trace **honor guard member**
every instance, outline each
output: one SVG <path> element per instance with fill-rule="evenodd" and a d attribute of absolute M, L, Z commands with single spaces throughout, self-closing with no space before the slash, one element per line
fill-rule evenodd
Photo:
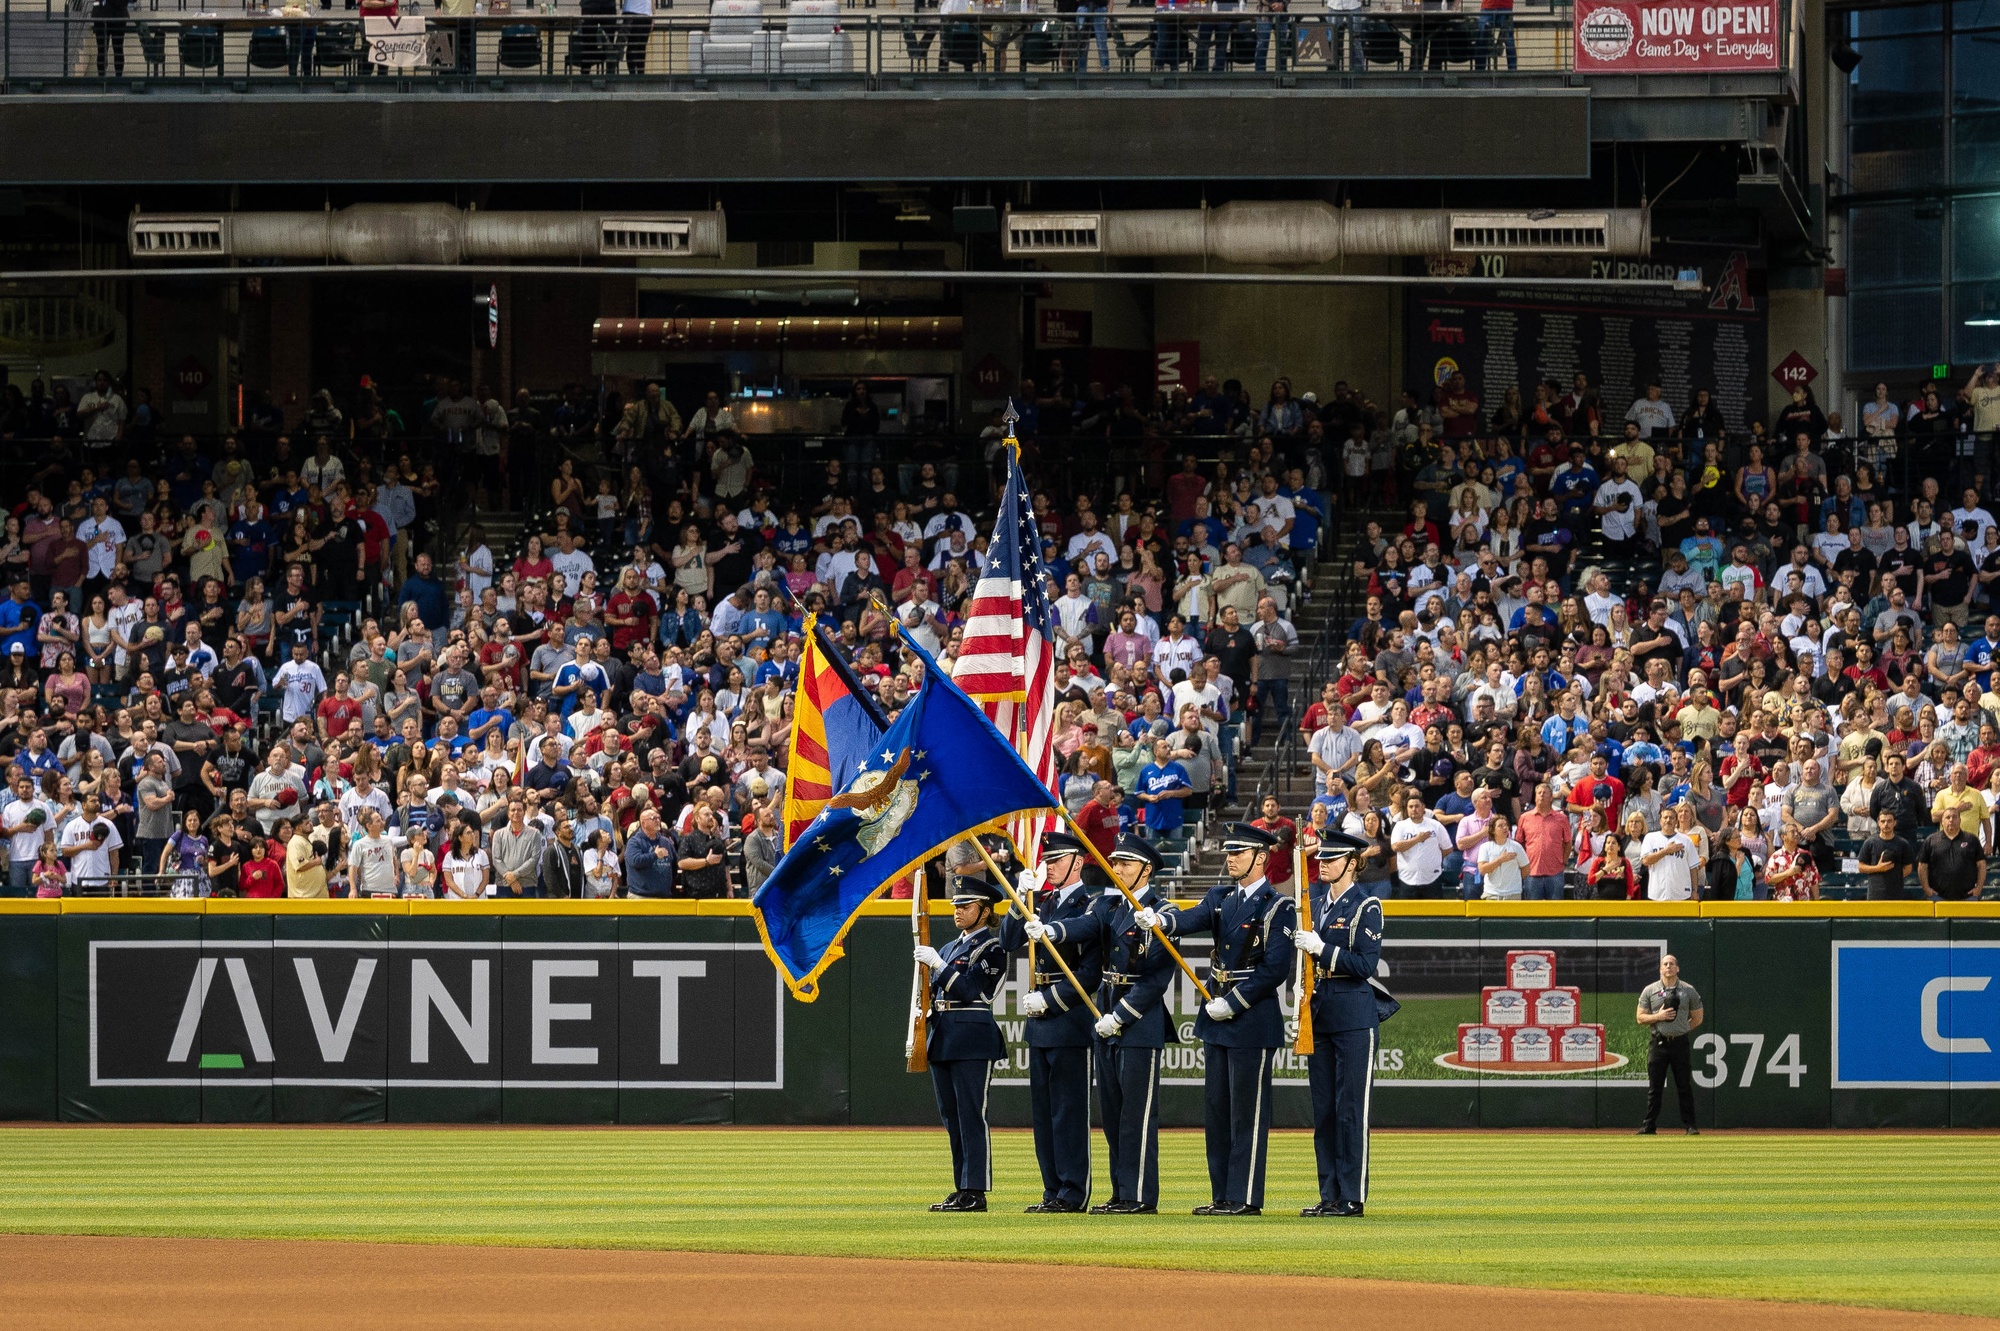
<path fill-rule="evenodd" d="M 1025 1209 L 1030 1213 L 1082 1212 L 1088 1207 L 1091 1187 L 1089 1112 L 1093 1019 L 1082 997 L 1098 988 L 1101 946 L 1093 937 L 1049 944 L 1060 953 L 1083 990 L 1076 988 L 1052 960 L 1041 955 L 1019 1006 L 1026 1020 L 1034 1143 L 1044 1183 L 1044 1200 Z M 1067 832 L 1051 831 L 1042 838 L 1042 868 L 1022 871 L 1017 890 L 1035 906 L 1037 928 L 1082 919 L 1093 912 L 1095 897 L 1080 883 L 1085 846 Z M 1001 947 L 1011 954 L 1030 942 L 1029 923 L 1011 913 L 1000 922 L 998 933 Z M 1039 901 L 1034 894 L 1047 885 Z"/>
<path fill-rule="evenodd" d="M 992 999 L 1005 975 L 1006 960 L 993 926 L 995 904 L 1002 898 L 999 888 L 977 877 L 959 877 L 954 881 L 952 898 L 958 934 L 941 949 L 917 946 L 914 960 L 930 969 L 931 1008 L 926 1049 L 940 1115 L 949 1136 L 955 1189 L 946 1199 L 931 1206 L 933 1212 L 986 1212 L 991 1179 L 990 1131 L 987 1119 L 988 1093 L 994 1064 L 1006 1057 L 1006 1044 L 992 1010 Z"/>
<path fill-rule="evenodd" d="M 1271 1078 L 1276 1051 L 1286 1043 L 1285 1021 L 1277 991 L 1290 977 L 1296 952 L 1291 937 L 1297 920 L 1295 901 L 1273 888 L 1266 878 L 1266 860 L 1278 843 L 1270 833 L 1244 822 L 1225 826 L 1223 844 L 1228 872 L 1237 885 L 1213 888 L 1201 903 L 1184 911 L 1143 909 L 1134 921 L 1145 929 L 1157 922 L 1176 937 L 1209 931 L 1214 941 L 1207 984 L 1214 996 L 1197 1017 L 1194 1030 L 1205 1045 L 1205 1125 L 1212 1204 L 1195 1208 L 1195 1215 L 1261 1215 L 1271 1112 Z"/>
<path fill-rule="evenodd" d="M 1297 947 L 1313 958 L 1313 989 L 1309 1011 L 1314 1046 L 1308 1062 L 1320 1202 L 1300 1212 L 1307 1217 L 1362 1216 L 1368 1185 L 1369 1110 L 1380 1020 L 1396 1009 L 1376 980 L 1383 930 L 1382 904 L 1353 881 L 1360 855 L 1370 843 L 1330 828 L 1322 834 L 1316 857 L 1322 873 L 1308 891 L 1313 929 L 1296 929 L 1292 936 Z"/>
<path fill-rule="evenodd" d="M 1137 926 L 1133 904 L 1115 888 L 1100 895 L 1096 911 L 1084 919 L 1059 921 L 1042 927 L 1043 938 L 1060 943 L 1091 935 L 1102 943 L 1104 968 L 1095 999 L 1104 1016 L 1096 1022 L 1095 1059 L 1101 1121 L 1107 1144 L 1112 1182 L 1112 1199 L 1091 1209 L 1091 1214 L 1156 1214 L 1159 1191 L 1157 1138 L 1159 1125 L 1158 1087 L 1164 1045 L 1180 1038 L 1164 1002 L 1177 968 L 1159 938 Z M 1128 834 L 1120 838 L 1110 857 L 1112 874 L 1143 906 L 1157 909 L 1163 902 L 1150 883 L 1164 861 L 1148 841 Z"/>

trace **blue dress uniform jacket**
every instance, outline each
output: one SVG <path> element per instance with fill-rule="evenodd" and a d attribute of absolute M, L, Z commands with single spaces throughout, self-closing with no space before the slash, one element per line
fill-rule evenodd
<path fill-rule="evenodd" d="M 1112 1201 L 1157 1206 L 1159 1197 L 1158 1135 L 1159 1123 L 1158 1087 L 1164 1044 L 1179 1041 L 1177 1026 L 1164 1000 L 1177 968 L 1159 939 L 1137 925 L 1131 904 L 1115 887 L 1101 895 L 1098 908 L 1087 918 L 1051 925 L 1052 936 L 1065 939 L 1094 935 L 1104 948 L 1103 980 L 1095 996 L 1099 1009 L 1124 1023 L 1119 1035 L 1097 1041 L 1095 1056 L 1100 1115 L 1112 1181 Z M 1163 901 L 1149 889 L 1140 894 L 1141 903 L 1158 910 Z"/>
<path fill-rule="evenodd" d="M 1369 981 L 1376 975 L 1382 946 L 1383 916 L 1380 901 L 1353 884 L 1330 899 L 1325 884 L 1314 884 L 1310 895 L 1315 931 L 1326 946 L 1315 962 L 1311 1017 L 1315 1040 L 1308 1066 L 1320 1198 L 1323 1204 L 1366 1203 L 1368 1188 L 1369 1124 L 1378 1041 L 1378 994 Z"/>
<path fill-rule="evenodd" d="M 1285 1021 L 1277 993 L 1291 976 L 1296 950 L 1289 933 L 1296 925 L 1296 903 L 1263 880 L 1249 893 L 1229 883 L 1212 889 L 1201 903 L 1187 909 L 1162 911 L 1169 932 L 1178 937 L 1211 931 L 1214 939 L 1208 984 L 1212 994 L 1227 999 L 1239 1015 L 1221 1023 L 1202 1013 L 1196 1018 L 1195 1033 L 1203 1042 L 1225 1047 L 1275 1049 L 1286 1044 Z"/>
<path fill-rule="evenodd" d="M 932 1012 L 928 1025 L 927 1051 L 930 1062 L 965 1060 L 995 1062 L 1007 1058 L 1006 1043 L 991 1008 L 992 997 L 1005 976 L 1006 956 L 991 926 L 956 937 L 939 950 L 943 963 L 931 976 Z"/>
<path fill-rule="evenodd" d="M 988 1191 L 991 1186 L 991 1151 L 987 1109 L 993 1065 L 1006 1056 L 1005 1042 L 991 1009 L 991 999 L 1005 975 L 1006 957 L 991 926 L 960 935 L 939 949 L 941 964 L 931 975 L 932 1011 L 928 1025 L 927 1050 L 937 1104 L 951 1144 L 955 1190 Z"/>
<path fill-rule="evenodd" d="M 1208 930 L 1215 938 L 1207 987 L 1239 1014 L 1231 1020 L 1215 1021 L 1203 1011 L 1194 1025 L 1204 1044 L 1204 1115 L 1207 1159 L 1213 1206 L 1262 1208 L 1271 1114 L 1271 1073 L 1277 1050 L 1286 1043 L 1284 1018 L 1276 995 L 1289 976 L 1297 949 L 1289 936 L 1297 921 L 1295 902 L 1261 879 L 1247 888 L 1227 884 L 1212 890 L 1198 906 L 1168 915 L 1170 931 L 1181 936 Z"/>
<path fill-rule="evenodd" d="M 1046 1014 L 1026 1020 L 1032 1121 L 1037 1158 L 1044 1184 L 1043 1202 L 1080 1210 L 1088 1205 L 1091 1189 L 1089 1107 L 1095 1020 L 1082 998 L 1099 987 L 1101 972 L 1101 924 L 1086 923 L 1097 917 L 1097 901 L 1086 887 L 1078 886 L 1045 896 L 1037 917 L 1050 927 L 1075 925 L 1076 933 L 1062 942 L 1038 944 L 1037 953 L 1048 947 L 1057 948 L 1081 987 L 1074 986 L 1053 961 L 1039 955 L 1031 985 L 1049 1004 Z M 1001 946 L 1010 953 L 1027 945 L 1024 920 L 1012 914 L 1002 919 L 998 932 Z"/>
<path fill-rule="evenodd" d="M 1378 973 L 1384 917 L 1379 900 L 1351 884 L 1329 903 L 1325 884 L 1314 884 L 1310 890 L 1313 922 L 1327 949 L 1316 960 L 1311 1012 L 1313 1031 L 1331 1033 L 1373 1029 L 1378 1025 L 1376 993 L 1368 982 Z"/>
<path fill-rule="evenodd" d="M 1089 1047 L 1094 1037 L 1094 1019 L 1082 1000 L 1082 993 L 1095 993 L 1101 979 L 1102 937 L 1094 927 L 1082 929 L 1056 947 L 1083 988 L 1081 994 L 1054 962 L 1040 956 L 1030 985 L 1049 1003 L 1047 1014 L 1025 1021 L 1025 1036 L 1030 1048 Z M 1051 891 L 1037 907 L 1037 918 L 1050 927 L 1092 917 L 1100 900 L 1085 887 L 1077 885 L 1060 895 Z M 1026 947 L 1025 920 L 1012 912 L 999 921 L 998 934 L 1002 948 L 1011 953 Z"/>

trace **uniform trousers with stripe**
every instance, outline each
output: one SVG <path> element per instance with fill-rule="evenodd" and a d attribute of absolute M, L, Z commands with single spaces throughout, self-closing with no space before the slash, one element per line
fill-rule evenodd
<path fill-rule="evenodd" d="M 1322 1202 L 1366 1202 L 1368 1184 L 1369 1123 L 1378 1028 L 1365 1028 L 1334 1033 L 1314 1032 L 1314 1052 L 1307 1057 L 1319 1191 Z"/>
<path fill-rule="evenodd" d="M 1159 1195 L 1158 1142 L 1159 1116 L 1158 1092 L 1162 1050 L 1157 1048 L 1126 1048 L 1100 1041 L 1096 1052 L 1101 1123 L 1107 1144 L 1112 1184 L 1112 1200 L 1157 1205 Z"/>
<path fill-rule="evenodd" d="M 1273 1049 L 1223 1046 L 1210 1043 L 1205 1045 L 1205 1123 L 1207 1158 L 1213 1204 L 1243 1204 L 1262 1207 L 1270 1122 Z"/>
<path fill-rule="evenodd" d="M 930 1067 L 938 1108 L 949 1139 L 953 1164 L 954 1190 L 990 1191 L 991 1187 L 991 1148 L 987 1109 L 993 1063 L 986 1060 L 931 1061 Z"/>
<path fill-rule="evenodd" d="M 1090 1099 L 1092 1050 L 1087 1046 L 1029 1048 L 1031 1103 L 1034 1143 L 1044 1185 L 1044 1201 L 1059 1200 L 1079 1206 L 1088 1205 L 1091 1187 L 1090 1146 Z"/>

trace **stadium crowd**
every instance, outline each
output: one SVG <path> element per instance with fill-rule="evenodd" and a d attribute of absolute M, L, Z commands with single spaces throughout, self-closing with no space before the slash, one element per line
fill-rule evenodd
<path fill-rule="evenodd" d="M 1311 826 L 1332 822 L 1375 843 L 1362 873 L 1386 896 L 1810 900 L 1832 890 L 1879 899 L 1978 896 L 2000 800 L 2000 694 L 1993 689 L 2000 630 L 2000 531 L 1988 501 L 1992 432 L 2000 423 L 2000 376 L 1981 366 L 1960 390 L 1929 383 L 1905 406 L 1878 385 L 1855 437 L 1800 388 L 1771 424 L 1732 436 L 1706 391 L 1677 415 L 1656 384 L 1617 412 L 1586 382 L 1544 384 L 1526 408 L 1515 391 L 1490 409 L 1455 375 L 1429 403 L 1408 396 L 1385 441 L 1349 441 L 1342 475 L 1408 503 L 1401 520 L 1366 523 L 1352 565 L 1368 591 L 1339 672 L 1303 719 L 1317 784 Z"/>
<path fill-rule="evenodd" d="M 1459 377 L 1389 412 L 1341 382 L 1322 400 L 1278 380 L 1260 406 L 1233 380 L 1151 400 L 1060 379 L 1013 399 L 1053 601 L 1060 794 L 1104 851 L 1122 829 L 1184 844 L 1233 796 L 1243 746 L 1292 728 L 1294 672 L 1312 668 L 1293 623 L 1340 506 L 1349 511 L 1337 581 L 1362 601 L 1282 754 L 1311 769 L 1315 795 L 1297 824 L 1274 797 L 1255 810 L 1288 850 L 1333 823 L 1372 842 L 1361 876 L 1384 896 L 1813 899 L 1825 892 L 1961 897 L 1979 891 L 2000 793 L 2000 694 L 1991 687 L 2000 613 L 2000 529 L 1986 503 L 2000 376 L 1867 404 L 1857 437 L 1803 393 L 1770 424 L 1731 433 L 1706 392 L 1677 413 L 1655 386 L 1619 411 L 1584 379 L 1487 404 Z M 441 381 L 412 432 L 367 393 L 343 410 L 321 393 L 296 423 L 260 399 L 235 437 L 170 440 L 103 375 L 81 396 L 9 393 L 0 434 L 43 441 L 10 496 L 0 555 L 0 739 L 10 797 L 0 804 L 13 893 L 100 890 L 117 874 L 182 894 L 720 896 L 752 891 L 776 863 L 804 619 L 818 613 L 890 715 L 920 667 L 894 623 L 949 667 L 986 552 L 1003 429 L 996 419 L 974 453 L 880 438 L 881 414 L 859 384 L 828 462 L 804 469 L 763 464 L 715 394 L 686 417 L 651 384 L 626 403 L 567 392 L 550 407 Z M 510 492 L 532 519 L 503 549 L 449 519 L 458 506 L 441 473 L 491 499 Z M 1132 444 L 1130 475 L 1065 491 L 1046 483 L 1082 438 Z"/>
<path fill-rule="evenodd" d="M 892 620 L 950 669 L 995 507 L 947 485 L 956 478 L 983 493 L 1004 457 L 997 434 L 971 457 L 876 464 L 880 414 L 858 385 L 838 457 L 807 472 L 763 468 L 716 395 L 686 418 L 655 387 L 591 413 L 564 399 L 565 429 L 524 399 L 516 414 L 441 380 L 423 432 L 400 433 L 371 396 L 344 412 L 322 393 L 297 423 L 257 399 L 242 433 L 214 441 L 163 438 L 105 375 L 83 396 L 12 393 L 14 437 L 43 440 L 9 500 L 0 557 L 0 752 L 8 763 L 0 831 L 10 839 L 9 892 L 164 890 L 184 895 L 723 896 L 754 890 L 776 862 L 804 621 L 818 613 L 890 716 L 907 696 L 921 659 L 899 646 Z M 1308 585 L 1331 503 L 1301 428 L 1266 436 L 1234 384 L 1206 470 L 1190 454 L 1154 504 L 1133 493 L 1034 495 L 1053 611 L 1061 794 L 1107 852 L 1123 824 L 1175 839 L 1231 781 L 1239 727 L 1286 729 L 1296 632 L 1287 616 Z M 498 550 L 475 525 L 460 536 L 440 473 L 535 508 L 523 533 Z M 1091 395 L 1021 386 L 1023 454 L 1086 423 Z M 526 459 L 552 443 L 570 446 L 531 500 Z"/>

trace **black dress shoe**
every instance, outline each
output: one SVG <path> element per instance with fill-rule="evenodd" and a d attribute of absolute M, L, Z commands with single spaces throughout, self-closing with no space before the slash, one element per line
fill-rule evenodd
<path fill-rule="evenodd" d="M 1196 1216 L 1206 1216 L 1225 1215 L 1230 1213 L 1226 1205 L 1220 1204 L 1211 1204 L 1193 1208 L 1192 1214 Z"/>
<path fill-rule="evenodd" d="M 1700 1131 L 1698 1127 L 1694 1125 L 1688 1125 L 1685 1130 L 1685 1135 L 1700 1135 Z"/>
<path fill-rule="evenodd" d="M 1330 1208 L 1338 1204 L 1322 1202 L 1302 1209 L 1299 1214 L 1303 1218 L 1317 1218 L 1327 1216 L 1338 1213 Z"/>
<path fill-rule="evenodd" d="M 1124 1204 L 1120 1201 L 1115 1199 L 1109 1202 L 1100 1204 L 1090 1207 L 1088 1213 L 1094 1215 L 1114 1214 Z"/>
<path fill-rule="evenodd" d="M 1361 1217 L 1364 1213 L 1363 1203 L 1351 1201 L 1336 1202 L 1326 1213 L 1331 1216 L 1344 1217 Z"/>
<path fill-rule="evenodd" d="M 1024 1214 L 1035 1214 L 1046 1213 L 1053 1209 L 1055 1203 L 1044 1201 L 1024 1207 Z"/>
<path fill-rule="evenodd" d="M 985 1193 L 974 1190 L 966 1190 L 961 1192 L 947 1204 L 941 1208 L 950 1212 L 986 1212 L 988 1208 Z"/>
<path fill-rule="evenodd" d="M 1157 1205 L 1128 1200 L 1109 1204 L 1103 1208 L 1093 1208 L 1094 1210 L 1101 1209 L 1105 1214 L 1124 1215 L 1157 1215 Z"/>
<path fill-rule="evenodd" d="M 1247 1204 L 1238 1204 L 1229 1209 L 1226 1213 L 1235 1216 L 1261 1216 L 1262 1212 L 1261 1207 Z"/>
<path fill-rule="evenodd" d="M 1656 1135 L 1656 1129 L 1652 1127 L 1641 1127 L 1635 1135 Z"/>
<path fill-rule="evenodd" d="M 950 1194 L 943 1200 L 930 1206 L 929 1210 L 933 1212 L 943 1212 L 959 1209 L 958 1204 L 965 1195 L 962 1189 Z"/>
<path fill-rule="evenodd" d="M 1046 1213 L 1083 1213 L 1086 1209 L 1083 1203 L 1057 1199 L 1044 1204 L 1042 1209 Z"/>

